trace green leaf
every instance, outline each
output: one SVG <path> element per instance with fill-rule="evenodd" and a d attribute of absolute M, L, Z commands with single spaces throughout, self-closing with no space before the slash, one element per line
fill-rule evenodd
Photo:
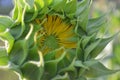
<path fill-rule="evenodd" d="M 39 16 L 36 17 L 39 17 L 41 19 L 45 19 L 46 15 L 50 12 L 49 8 L 46 6 L 39 12 Z"/>
<path fill-rule="evenodd" d="M 12 35 L 9 33 L 9 30 L 13 24 L 13 22 L 11 18 L 7 16 L 0 16 L 0 39 L 1 37 L 4 42 L 5 40 L 7 45 L 6 46 L 8 54 L 11 50 L 14 43 L 14 39 Z"/>
<path fill-rule="evenodd" d="M 9 56 L 10 60 L 11 61 L 15 64 L 20 65 L 23 63 L 26 58 L 28 54 L 28 45 L 26 41 L 27 40 L 19 40 L 16 42 L 15 43 L 13 47 Z"/>
<path fill-rule="evenodd" d="M 85 36 L 87 35 L 86 31 L 81 28 L 81 26 L 79 26 L 79 21 L 77 21 L 75 29 L 75 33 L 78 34 L 76 35 L 80 37 Z"/>
<path fill-rule="evenodd" d="M 15 20 L 17 19 L 18 15 L 18 4 L 16 0 L 14 0 L 15 5 L 14 6 L 12 19 Z"/>
<path fill-rule="evenodd" d="M 0 33 L 0 37 L 5 41 L 6 40 L 7 41 L 6 44 L 7 44 L 6 47 L 7 49 L 7 53 L 11 53 L 10 52 L 12 48 L 14 43 L 14 39 L 12 35 L 10 34 L 8 29 L 4 30 L 6 31 Z"/>
<path fill-rule="evenodd" d="M 79 2 L 77 6 L 77 8 L 76 15 L 78 23 L 78 26 L 82 28 L 83 31 L 86 31 L 87 24 L 88 22 L 88 18 L 90 7 L 90 1 L 92 0 L 84 0 L 80 2 Z"/>
<path fill-rule="evenodd" d="M 5 28 L 11 28 L 14 22 L 13 21 L 10 17 L 7 16 L 0 16 L 0 25 L 3 25 Z M 0 29 L 1 29 L 1 26 L 0 26 Z M 1 30 L 0 31 L 1 31 Z"/>
<path fill-rule="evenodd" d="M 82 37 L 82 41 L 81 46 L 82 44 L 82 49 L 84 49 L 88 46 L 91 41 L 93 41 L 94 37 L 95 39 L 95 34 L 90 35 L 92 36 L 84 36 Z"/>
<path fill-rule="evenodd" d="M 63 66 L 65 67 L 59 68 L 58 66 L 58 72 L 59 74 L 63 74 L 67 72 L 68 72 L 69 76 L 71 80 L 75 79 L 77 76 L 77 71 L 74 65 L 76 58 L 74 56 L 74 60 L 73 58 L 72 62 L 68 63 L 70 64 L 66 63 L 63 64 L 66 64 Z M 69 65 L 65 66 L 67 64 L 68 64 Z"/>
<path fill-rule="evenodd" d="M 71 0 L 73 1 L 69 1 L 68 4 L 67 2 L 64 8 L 64 11 L 68 17 L 73 18 L 75 15 L 76 10 L 77 6 L 77 0 Z"/>
<path fill-rule="evenodd" d="M 81 62 L 83 61 L 77 60 L 76 60 L 74 64 L 75 67 L 78 67 L 88 69 L 88 67 Z"/>
<path fill-rule="evenodd" d="M 12 15 L 13 20 L 16 20 L 16 22 L 20 22 L 22 19 L 22 7 L 19 0 L 14 0 L 15 4 L 15 6 L 13 10 L 13 17 Z"/>
<path fill-rule="evenodd" d="M 60 49 L 56 49 L 52 51 L 47 53 L 44 57 L 44 60 L 47 61 L 51 60 L 55 58 L 55 54 L 56 56 L 58 52 L 64 49 L 62 48 L 58 48 Z"/>
<path fill-rule="evenodd" d="M 89 58 L 88 57 L 93 50 L 98 46 L 98 43 L 99 45 L 101 40 L 97 40 L 95 41 L 89 45 L 85 48 L 84 57 L 85 60 Z"/>
<path fill-rule="evenodd" d="M 53 1 L 54 0 L 44 0 L 44 1 L 48 7 Z"/>
<path fill-rule="evenodd" d="M 7 54 L 7 52 L 5 48 L 0 48 L 0 66 L 3 66 L 8 65 L 9 60 Z"/>
<path fill-rule="evenodd" d="M 10 32 L 12 36 L 16 39 L 18 39 L 20 36 L 22 29 L 21 25 L 16 25 L 16 26 L 11 28 L 9 32 Z"/>
<path fill-rule="evenodd" d="M 91 59 L 82 63 L 84 64 L 84 65 L 88 67 L 89 67 L 99 62 L 97 61 L 99 60 Z"/>
<path fill-rule="evenodd" d="M 26 28 L 26 30 L 24 31 L 26 33 L 26 35 L 28 35 L 28 33 L 30 33 L 31 32 L 30 36 L 29 36 L 28 43 L 30 47 L 33 46 L 34 43 L 35 43 L 35 46 L 39 44 L 36 41 L 34 41 L 35 36 L 36 32 L 38 32 L 40 29 L 41 28 L 41 25 L 40 24 L 37 25 L 36 24 L 29 24 L 28 27 Z M 25 31 L 28 29 L 29 26 L 30 26 L 30 29 L 28 30 L 29 32 L 27 32 L 27 34 Z M 23 38 L 24 38 L 24 35 Z"/>
<path fill-rule="evenodd" d="M 15 0 L 15 6 L 13 12 L 13 18 L 12 16 L 13 20 L 15 20 L 14 28 L 15 27 L 17 26 L 15 25 L 21 25 L 21 30 L 19 31 L 21 31 L 19 35 L 18 34 L 18 38 L 21 36 L 25 29 L 25 25 L 24 20 L 25 13 L 27 9 L 27 5 L 24 5 L 24 7 L 22 6 L 22 2 L 18 1 L 20 0 Z"/>
<path fill-rule="evenodd" d="M 25 0 L 28 6 L 31 8 L 34 6 L 34 0 Z"/>
<path fill-rule="evenodd" d="M 59 67 L 58 65 L 58 71 L 64 69 L 65 71 L 65 67 L 66 69 L 69 65 L 69 70 L 72 71 L 74 71 L 73 67 L 73 63 L 75 59 L 76 56 L 75 51 L 77 50 L 73 49 L 67 49 L 66 51 L 67 53 L 65 57 L 58 63 Z M 70 66 L 71 63 L 71 68 Z M 64 71 L 63 70 L 63 72 L 64 72 Z"/>
<path fill-rule="evenodd" d="M 117 33 L 111 37 L 107 38 L 99 39 L 101 40 L 99 44 L 94 48 L 90 54 L 91 59 L 92 58 L 95 58 L 106 46 L 106 45 L 118 35 L 118 33 Z"/>
<path fill-rule="evenodd" d="M 68 72 L 70 71 L 75 72 L 75 67 L 74 66 L 76 58 L 74 58 L 70 65 L 66 67 L 61 69 L 59 72 L 59 73 Z"/>
<path fill-rule="evenodd" d="M 59 62 L 65 57 L 66 53 L 67 52 L 63 52 L 63 54 L 58 58 L 54 60 L 46 61 L 45 64 L 45 69 L 48 74 L 48 76 L 52 77 L 55 76 L 55 75 L 57 71 L 57 67 Z"/>
<path fill-rule="evenodd" d="M 90 0 L 84 0 L 80 2 L 78 2 L 77 7 L 76 16 L 80 16 L 81 13 L 84 12 L 85 9 L 88 8 L 89 4 L 90 6 Z"/>
<path fill-rule="evenodd" d="M 87 30 L 88 35 L 90 35 L 94 33 L 97 33 L 102 26 L 104 24 L 108 21 L 107 20 L 106 16 L 102 16 L 100 17 L 91 19 L 88 21 Z"/>
<path fill-rule="evenodd" d="M 68 73 L 63 74 L 65 75 L 58 75 L 56 76 L 52 79 L 50 80 L 70 80 Z"/>
<path fill-rule="evenodd" d="M 35 2 L 38 6 L 38 10 L 39 10 L 45 6 L 46 4 L 45 5 L 45 0 L 35 0 Z"/>
<path fill-rule="evenodd" d="M 78 60 L 77 65 L 79 68 L 80 66 L 79 74 L 78 72 L 80 79 L 82 75 L 85 76 L 85 74 L 84 73 L 89 70 L 90 70 L 90 67 L 95 64 L 98 63 L 98 60 L 93 59 L 89 59 L 89 60 L 82 62 Z"/>
<path fill-rule="evenodd" d="M 23 65 L 21 69 L 23 73 L 23 77 L 28 80 L 41 80 L 42 76 L 43 78 L 44 66 L 43 56 L 42 53 L 39 51 L 38 50 L 39 58 L 40 60 L 36 62 L 37 61 L 29 61 L 24 64 Z M 34 75 L 34 76 L 33 77 L 33 75 Z"/>
<path fill-rule="evenodd" d="M 32 46 L 34 47 L 30 48 L 28 53 L 29 53 L 27 57 L 27 61 L 28 60 L 38 61 L 39 60 L 39 56 L 37 46 Z"/>
<path fill-rule="evenodd" d="M 18 1 L 21 7 L 24 8 L 24 7 L 26 4 L 25 5 L 26 1 L 27 0 L 23 1 L 25 0 L 20 0 Z"/>
<path fill-rule="evenodd" d="M 82 27 L 80 28 L 84 31 L 86 31 L 86 28 L 88 20 L 88 13 L 87 15 L 88 11 L 87 12 L 88 9 L 85 10 L 87 11 L 84 11 L 81 15 L 77 17 L 77 19 L 79 27 Z"/>
<path fill-rule="evenodd" d="M 40 79 L 42 74 L 43 74 L 43 70 L 44 70 L 42 66 L 41 65 L 40 66 L 38 62 L 30 61 L 26 63 L 25 63 L 21 69 L 23 74 L 23 78 L 27 79 L 28 80 L 42 80 Z"/>
<path fill-rule="evenodd" d="M 63 8 L 64 8 L 67 0 L 53 0 L 53 1 L 50 7 L 52 7 L 50 8 L 58 12 L 63 12 Z"/>
<path fill-rule="evenodd" d="M 81 47 L 82 39 L 80 39 L 77 44 L 76 55 L 77 53 L 77 58 L 82 61 L 84 60 L 84 53 Z"/>
<path fill-rule="evenodd" d="M 86 73 L 85 74 L 89 77 L 95 77 L 93 78 L 98 77 L 99 77 L 112 74 L 117 72 L 120 71 L 120 70 L 111 70 L 107 68 L 102 64 L 99 62 L 96 63 L 89 67 L 90 69 L 86 71 Z"/>
<path fill-rule="evenodd" d="M 0 25 L 0 33 L 5 31 L 6 29 L 6 27 L 1 24 Z"/>
<path fill-rule="evenodd" d="M 25 15 L 25 21 L 29 22 L 36 18 L 38 14 L 38 10 L 36 5 L 33 6 L 34 10 L 33 12 L 27 12 Z"/>
<path fill-rule="evenodd" d="M 116 66 L 118 64 L 119 66 L 120 62 L 120 57 L 119 59 L 120 53 L 119 55 L 120 51 L 120 36 L 116 37 L 116 39 L 114 41 L 113 47 L 113 51 L 114 55 L 113 53 L 114 57 L 112 57 L 112 61 Z"/>
<path fill-rule="evenodd" d="M 77 79 L 75 80 L 87 80 L 85 77 L 81 76 Z"/>

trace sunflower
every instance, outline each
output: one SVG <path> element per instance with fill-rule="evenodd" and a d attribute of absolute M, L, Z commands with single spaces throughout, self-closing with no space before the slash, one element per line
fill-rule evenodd
<path fill-rule="evenodd" d="M 77 40 L 72 40 L 76 38 L 76 34 L 74 32 L 74 26 L 71 24 L 66 23 L 58 16 L 48 16 L 46 17 L 47 21 L 46 19 L 42 25 L 42 28 L 38 31 L 36 36 L 38 36 L 36 39 L 37 42 L 36 43 L 40 44 L 38 45 L 40 50 L 41 50 L 44 55 L 49 52 L 58 48 L 63 47 L 67 49 L 77 48 L 76 47 Z M 36 21 L 36 23 L 40 24 L 41 21 L 38 19 L 34 20 Z"/>

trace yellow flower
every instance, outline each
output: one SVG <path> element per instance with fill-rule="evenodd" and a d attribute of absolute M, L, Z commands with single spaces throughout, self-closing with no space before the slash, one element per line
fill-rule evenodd
<path fill-rule="evenodd" d="M 44 55 L 48 53 L 50 51 L 54 50 L 58 48 L 63 47 L 67 49 L 74 48 L 76 48 L 76 42 L 77 44 L 76 40 L 74 40 L 76 36 L 74 32 L 74 26 L 72 24 L 66 23 L 58 16 L 46 16 L 47 20 L 43 22 L 45 23 L 42 24 L 42 28 L 37 32 L 37 36 L 41 36 L 39 37 L 38 37 L 36 41 L 37 41 L 37 44 L 39 44 L 39 48 L 42 52 Z M 39 24 L 42 22 L 38 19 L 36 19 L 36 22 Z"/>

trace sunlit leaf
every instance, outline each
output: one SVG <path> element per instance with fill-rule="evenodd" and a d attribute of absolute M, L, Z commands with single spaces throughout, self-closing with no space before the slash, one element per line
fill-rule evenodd
<path fill-rule="evenodd" d="M 5 48 L 0 48 L 0 66 L 3 66 L 8 65 L 9 60 L 8 57 L 7 52 Z"/>
<path fill-rule="evenodd" d="M 6 45 L 7 51 L 9 54 L 14 44 L 14 39 L 12 35 L 8 32 L 8 29 L 4 30 L 6 31 L 0 33 L 0 37 L 5 41 L 6 39 Z"/>

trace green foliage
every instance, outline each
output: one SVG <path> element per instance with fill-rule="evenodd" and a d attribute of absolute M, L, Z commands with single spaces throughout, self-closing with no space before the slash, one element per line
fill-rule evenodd
<path fill-rule="evenodd" d="M 0 66 L 4 66 L 8 64 L 9 59 L 8 58 L 7 53 L 5 48 L 0 48 Z"/>
<path fill-rule="evenodd" d="M 86 72 L 85 74 L 87 74 L 87 76 L 92 77 L 98 77 L 110 74 L 117 72 L 115 71 L 120 71 L 118 70 L 113 70 L 107 69 L 104 65 L 99 62 L 97 62 L 95 63 L 89 67 L 89 68 Z M 92 73 L 92 74 L 91 75 L 91 73 Z"/>
<path fill-rule="evenodd" d="M 15 1 L 15 5 L 13 14 L 12 18 L 9 18 L 5 16 L 1 16 L 0 19 L 0 38 L 4 41 L 8 41 L 6 49 L 0 48 L 0 66 L 9 65 L 11 65 L 6 68 L 14 71 L 21 76 L 21 80 L 27 79 L 25 80 L 87 80 L 87 77 L 92 77 L 94 78 L 99 77 L 117 72 L 118 70 L 110 70 L 106 68 L 103 64 L 98 61 L 100 60 L 95 59 L 109 42 L 114 39 L 114 38 L 117 34 L 113 35 L 112 37 L 106 38 L 102 38 L 97 36 L 98 33 L 100 28 L 106 23 L 106 19 L 104 15 L 98 18 L 88 18 L 90 13 L 89 13 L 91 2 L 91 0 L 84 0 L 80 2 L 77 2 L 77 0 L 23 0 L 13 0 Z M 77 45 L 78 46 L 74 49 L 66 49 L 62 47 L 49 52 L 45 55 L 43 56 L 41 51 L 39 50 L 39 46 L 37 46 L 42 44 L 37 43 L 35 39 L 36 38 L 36 34 L 41 28 L 42 24 L 46 19 L 45 15 L 56 15 L 62 18 L 64 20 L 62 21 L 68 20 L 68 23 L 74 25 L 74 34 L 75 32 L 77 38 L 72 39 L 76 41 Z M 44 20 L 40 24 L 36 24 L 35 21 L 37 19 Z M 63 55 L 59 55 L 56 59 L 56 56 L 59 51 Z M 42 34 L 38 36 L 42 36 Z"/>
<path fill-rule="evenodd" d="M 14 64 L 21 65 L 23 63 L 26 58 L 28 54 L 28 45 L 26 41 L 25 40 L 22 40 L 15 42 L 12 50 L 9 56 L 10 62 L 11 60 Z"/>
<path fill-rule="evenodd" d="M 99 30 L 102 26 L 103 25 L 106 23 L 107 23 L 107 19 L 106 16 L 101 16 L 101 17 L 90 19 L 87 25 L 87 29 L 88 35 L 90 35 L 98 32 Z"/>

